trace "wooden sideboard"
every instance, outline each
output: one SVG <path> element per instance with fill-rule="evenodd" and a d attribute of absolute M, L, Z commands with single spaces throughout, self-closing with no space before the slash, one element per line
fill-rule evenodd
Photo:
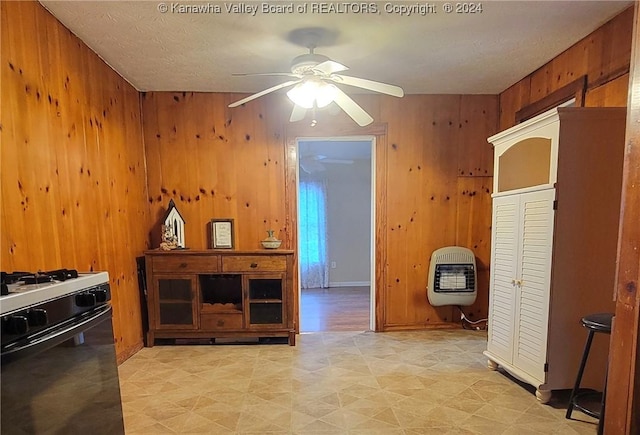
<path fill-rule="evenodd" d="M 147 299 L 149 326 L 146 345 L 153 347 L 156 338 L 204 338 L 287 337 L 290 345 L 295 345 L 295 329 L 293 315 L 293 250 L 240 251 L 226 250 L 208 250 L 204 251 L 182 250 L 166 251 L 153 250 L 145 252 L 147 283 Z"/>

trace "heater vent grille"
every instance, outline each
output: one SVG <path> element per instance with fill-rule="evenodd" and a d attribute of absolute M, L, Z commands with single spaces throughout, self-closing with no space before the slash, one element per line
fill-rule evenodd
<path fill-rule="evenodd" d="M 429 301 L 433 306 L 452 305 L 470 305 L 474 303 L 477 295 L 477 281 L 475 256 L 471 250 L 461 247 L 445 247 L 437 250 L 432 253 L 429 272 L 427 293 Z"/>

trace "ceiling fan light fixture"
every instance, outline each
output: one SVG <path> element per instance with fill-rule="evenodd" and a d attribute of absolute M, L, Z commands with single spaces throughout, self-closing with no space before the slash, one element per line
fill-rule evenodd
<path fill-rule="evenodd" d="M 320 87 L 316 95 L 316 101 L 317 107 L 322 108 L 326 107 L 333 102 L 337 94 L 337 90 L 336 86 L 332 84 L 328 84 L 323 82 L 323 86 Z"/>
<path fill-rule="evenodd" d="M 337 85 L 344 85 L 402 98 L 404 91 L 398 86 L 352 76 L 338 74 L 350 68 L 325 56 L 314 52 L 320 41 L 328 41 L 323 37 L 326 33 L 325 29 L 315 28 L 293 30 L 290 35 L 293 42 L 308 48 L 310 52 L 296 57 L 291 64 L 291 73 L 277 72 L 270 73 L 242 74 L 238 75 L 281 76 L 287 76 L 293 79 L 248 96 L 230 104 L 229 107 L 237 107 L 262 96 L 286 88 L 291 88 L 287 93 L 288 98 L 294 103 L 289 122 L 298 122 L 306 118 L 308 109 L 312 110 L 312 126 L 316 124 L 316 109 L 324 108 L 342 110 L 361 127 L 373 123 L 373 118 Z M 305 40 L 304 45 L 294 41 Z"/>
<path fill-rule="evenodd" d="M 307 109 L 311 109 L 315 106 L 319 108 L 325 107 L 334 101 L 335 97 L 337 94 L 337 88 L 332 84 L 328 84 L 321 80 L 308 79 L 297 85 L 287 92 L 289 99 L 299 106 Z"/>

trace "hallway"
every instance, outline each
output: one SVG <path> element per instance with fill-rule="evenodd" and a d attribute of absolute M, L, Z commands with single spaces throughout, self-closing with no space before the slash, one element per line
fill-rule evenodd
<path fill-rule="evenodd" d="M 360 287 L 343 287 L 307 289 L 301 290 L 300 313 L 300 332 L 365 331 L 369 330 L 370 306 L 370 289 L 367 285 Z"/>

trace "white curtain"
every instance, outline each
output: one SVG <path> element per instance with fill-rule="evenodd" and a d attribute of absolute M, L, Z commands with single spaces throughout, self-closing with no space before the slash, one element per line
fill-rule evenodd
<path fill-rule="evenodd" d="M 312 288 L 325 288 L 329 286 L 328 271 L 326 228 L 326 186 L 324 181 L 301 181 L 299 191 L 300 251 L 299 258 L 301 270 L 300 282 L 303 289 Z"/>

